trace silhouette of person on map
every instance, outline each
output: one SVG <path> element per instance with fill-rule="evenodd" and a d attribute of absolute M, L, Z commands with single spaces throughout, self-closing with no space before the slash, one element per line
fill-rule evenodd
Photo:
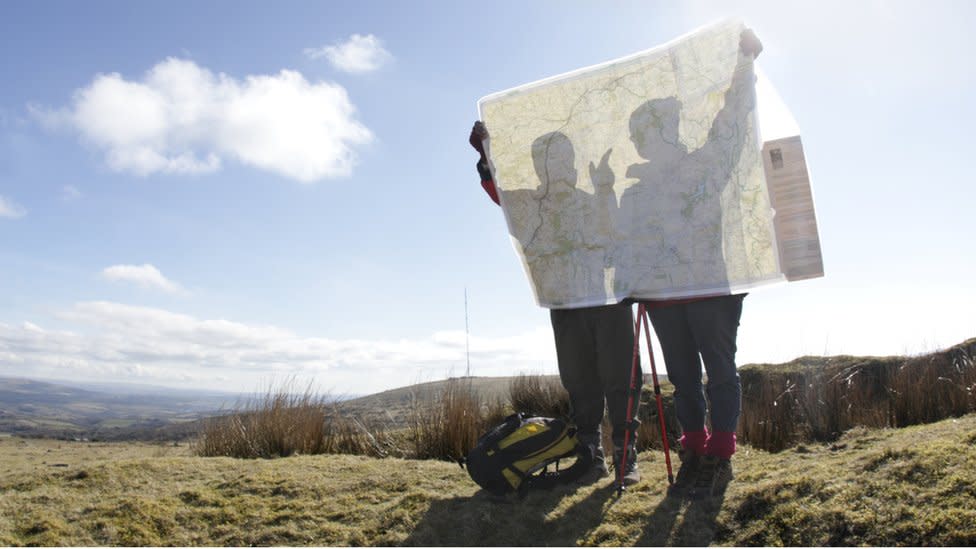
<path fill-rule="evenodd" d="M 638 182 L 623 193 L 620 204 L 622 218 L 628 226 L 639 232 L 644 242 L 641 248 L 621 250 L 618 255 L 621 261 L 618 269 L 627 273 L 617 279 L 635 282 L 637 287 L 673 287 L 691 291 L 709 289 L 721 294 L 729 285 L 723 251 L 723 215 L 723 198 L 742 153 L 749 114 L 754 110 L 754 98 L 749 81 L 750 71 L 737 70 L 724 96 L 724 105 L 712 121 L 706 143 L 692 152 L 679 138 L 682 104 L 676 97 L 657 98 L 641 104 L 630 116 L 629 125 L 631 139 L 639 156 L 649 162 L 630 165 L 625 174 Z M 618 295 L 628 295 L 629 288 L 616 287 L 614 292 Z"/>
<path fill-rule="evenodd" d="M 520 238 L 532 279 L 538 291 L 557 304 L 588 299 L 593 306 L 607 303 L 606 279 L 607 253 L 610 242 L 611 213 L 606 205 L 617 202 L 612 188 L 614 175 L 608 166 L 609 150 L 598 167 L 590 163 L 590 173 L 596 191 L 592 194 L 577 187 L 578 174 L 575 164 L 575 151 L 571 140 L 562 132 L 550 132 L 534 140 L 531 153 L 539 185 L 535 190 L 501 191 L 506 204 L 528 204 L 536 210 L 526 217 L 533 222 Z M 529 192 L 530 198 L 514 196 Z"/>

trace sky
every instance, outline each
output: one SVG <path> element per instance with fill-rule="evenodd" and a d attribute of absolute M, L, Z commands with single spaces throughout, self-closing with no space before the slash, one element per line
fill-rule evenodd
<path fill-rule="evenodd" d="M 784 362 L 805 355 L 919 355 L 976 337 L 973 149 L 976 3 L 963 1 L 755 2 L 381 1 L 87 1 L 9 0 L 0 5 L 0 376 L 127 383 L 247 392 L 284 379 L 306 381 L 331 394 L 362 394 L 465 374 L 490 376 L 557 372 L 548 311 L 537 306 L 499 209 L 482 192 L 467 138 L 482 96 L 648 49 L 725 17 L 741 17 L 765 44 L 757 63 L 776 88 L 800 129 L 812 181 L 825 267 L 824 278 L 757 289 L 746 298 L 738 338 L 738 364 Z"/>

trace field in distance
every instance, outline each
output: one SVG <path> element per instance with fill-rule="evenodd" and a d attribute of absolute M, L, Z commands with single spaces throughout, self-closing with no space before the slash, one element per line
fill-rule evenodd
<path fill-rule="evenodd" d="M 16 378 L 0 378 L 0 433 L 24 436 L 67 439 L 132 440 L 182 440 L 197 433 L 196 421 L 233 405 L 238 396 L 227 393 L 181 390 L 135 385 L 112 385 L 90 386 L 65 382 L 49 382 Z"/>

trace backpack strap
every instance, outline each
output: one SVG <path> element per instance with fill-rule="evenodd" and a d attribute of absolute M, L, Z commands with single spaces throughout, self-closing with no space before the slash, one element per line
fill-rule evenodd
<path fill-rule="evenodd" d="M 513 466 L 515 464 L 509 464 L 505 466 L 505 469 L 511 472 L 524 481 L 529 475 Z"/>
<path fill-rule="evenodd" d="M 561 484 L 568 484 L 574 482 L 583 476 L 592 466 L 594 462 L 594 458 L 591 452 L 585 446 L 577 444 L 576 453 L 576 461 L 573 465 L 566 469 L 549 472 L 545 470 L 534 475 L 528 476 L 523 482 L 519 489 L 519 493 L 524 496 L 524 493 L 531 489 L 542 489 L 547 490 Z"/>

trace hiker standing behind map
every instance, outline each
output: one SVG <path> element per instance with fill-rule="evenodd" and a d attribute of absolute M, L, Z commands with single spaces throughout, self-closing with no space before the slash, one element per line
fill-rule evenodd
<path fill-rule="evenodd" d="M 560 379 L 570 398 L 572 418 L 578 429 L 578 440 L 591 451 L 595 459 L 593 472 L 584 478 L 594 482 L 608 473 L 602 441 L 601 427 L 605 409 L 609 415 L 615 452 L 614 464 L 619 464 L 623 455 L 624 437 L 627 421 L 627 404 L 632 356 L 634 319 L 630 305 L 617 304 L 573 309 L 550 309 Z M 534 237 L 555 241 L 554 249 L 543 249 L 539 258 L 543 265 L 548 261 L 574 261 L 579 269 L 591 263 L 577 255 L 591 253 L 590 248 L 600 251 L 599 272 L 576 273 L 586 286 L 604 287 L 602 247 L 592 246 L 581 233 L 557 237 L 552 224 L 581 228 L 586 223 L 608 223 L 598 219 L 579 217 L 592 208 L 584 206 L 586 201 L 616 199 L 612 194 L 612 173 L 607 174 L 606 156 L 599 167 L 590 165 L 591 178 L 600 180 L 595 196 L 577 189 L 577 172 L 572 144 L 566 136 L 556 131 L 536 138 L 532 145 L 532 157 L 540 184 L 537 189 L 512 191 L 506 193 L 530 193 L 540 203 Z M 481 155 L 478 166 L 483 188 L 496 204 L 500 203 L 498 192 L 487 164 L 483 143 L 489 136 L 482 122 L 476 122 L 468 140 Z M 636 464 L 636 444 L 632 437 L 621 479 L 626 484 L 633 484 L 641 480 Z"/>
<path fill-rule="evenodd" d="M 721 196 L 741 152 L 747 117 L 754 109 L 754 98 L 742 64 L 750 64 L 763 48 L 753 31 L 747 29 L 741 34 L 736 72 L 725 95 L 725 105 L 712 122 L 707 143 L 691 154 L 677 139 L 681 103 L 673 97 L 650 100 L 637 108 L 630 118 L 631 137 L 640 156 L 651 162 L 629 166 L 626 175 L 639 181 L 624 192 L 619 203 L 623 214 L 647 222 L 646 230 L 661 232 L 656 237 L 661 255 L 645 254 L 639 250 L 618 251 L 618 258 L 635 258 L 637 268 L 652 257 L 672 257 L 678 265 L 692 266 L 708 269 L 712 281 L 726 273 L 721 240 L 702 236 L 722 234 L 719 230 L 696 226 L 689 221 L 694 218 L 719 226 L 722 222 Z M 682 431 L 680 456 L 682 461 L 675 483 L 669 488 L 669 496 L 699 499 L 722 495 L 733 477 L 730 459 L 736 448 L 735 433 L 741 409 L 741 386 L 735 363 L 736 337 L 745 294 L 647 302 L 650 318 L 660 341 L 670 381 L 674 386 L 674 406 Z M 651 198 L 650 211 L 625 211 L 636 193 L 647 193 Z M 678 210 L 687 222 L 664 230 L 654 223 Z M 703 392 L 702 361 L 708 380 Z M 669 276 L 683 276 L 681 270 L 670 269 Z M 706 415 L 710 416 L 711 432 L 706 429 Z M 701 166 L 712 166 L 711 170 L 694 169 Z"/>

